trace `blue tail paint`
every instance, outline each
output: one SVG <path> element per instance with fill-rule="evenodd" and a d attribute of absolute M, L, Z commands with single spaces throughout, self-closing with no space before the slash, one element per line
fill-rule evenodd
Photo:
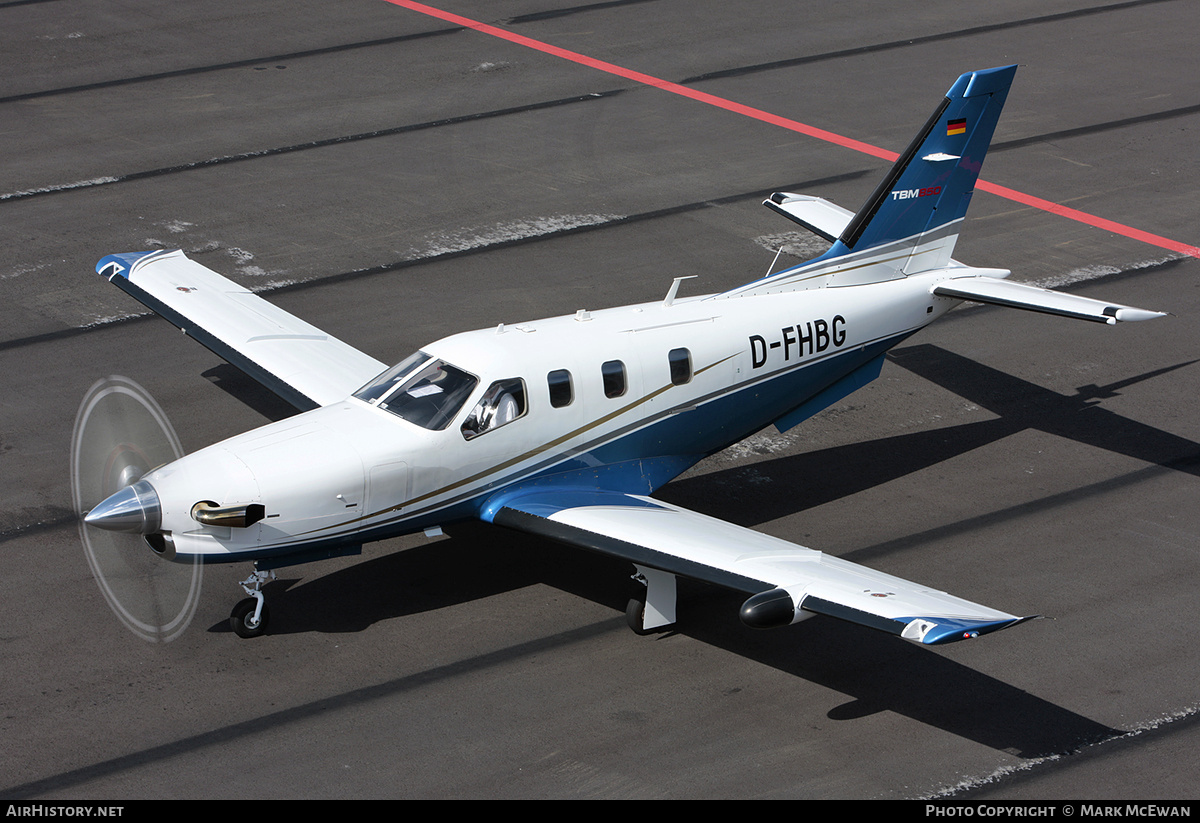
<path fill-rule="evenodd" d="M 730 290 L 720 296 L 733 297 L 782 291 L 879 282 L 956 265 L 951 256 L 981 168 L 1017 68 L 1013 65 L 961 74 L 920 131 L 857 213 L 851 216 L 830 249 L 818 258 Z"/>
<path fill-rule="evenodd" d="M 922 130 L 899 158 L 888 174 L 848 225 L 826 257 L 859 251 L 933 231 L 965 217 L 976 182 L 1017 67 L 1016 65 L 962 74 Z"/>

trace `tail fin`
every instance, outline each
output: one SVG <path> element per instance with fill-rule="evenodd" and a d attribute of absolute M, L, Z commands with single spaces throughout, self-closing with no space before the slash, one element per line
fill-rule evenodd
<path fill-rule="evenodd" d="M 863 250 L 928 234 L 960 221 L 965 216 L 976 181 L 1016 70 L 1016 65 L 964 74 L 957 80 L 933 115 L 843 232 L 838 242 L 844 253 Z"/>
<path fill-rule="evenodd" d="M 967 210 L 973 190 L 1017 67 L 1016 65 L 966 73 L 959 77 L 925 125 L 825 254 L 801 266 L 769 276 L 727 293 L 731 295 L 824 285 L 862 283 L 893 279 L 949 265 L 961 222 Z"/>

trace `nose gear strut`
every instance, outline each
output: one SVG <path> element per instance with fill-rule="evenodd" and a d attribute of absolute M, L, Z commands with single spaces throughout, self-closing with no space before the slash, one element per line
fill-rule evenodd
<path fill-rule="evenodd" d="M 263 584 L 276 578 L 274 570 L 261 571 L 256 568 L 254 572 L 240 584 L 249 597 L 238 602 L 233 609 L 230 616 L 230 624 L 233 631 L 241 638 L 257 637 L 265 633 L 269 614 L 261 588 Z"/>

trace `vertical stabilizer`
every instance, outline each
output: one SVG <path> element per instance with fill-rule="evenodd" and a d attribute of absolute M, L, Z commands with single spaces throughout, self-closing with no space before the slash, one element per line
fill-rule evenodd
<path fill-rule="evenodd" d="M 817 259 L 724 293 L 729 296 L 832 285 L 848 285 L 893 279 L 950 265 L 954 245 L 1017 67 L 1015 65 L 965 73 L 959 77 L 926 123 L 857 213 L 851 218 L 829 250 Z"/>
<path fill-rule="evenodd" d="M 829 255 L 861 251 L 899 242 L 911 241 L 914 251 L 930 260 L 922 260 L 915 256 L 906 262 L 904 274 L 947 265 L 958 232 L 957 225 L 965 216 L 976 182 L 1016 70 L 1016 65 L 962 74 L 926 124 L 845 229 Z M 923 245 L 937 247 L 920 252 Z"/>

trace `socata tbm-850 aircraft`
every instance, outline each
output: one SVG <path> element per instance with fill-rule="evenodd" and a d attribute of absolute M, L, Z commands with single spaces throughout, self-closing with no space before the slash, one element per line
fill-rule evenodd
<path fill-rule="evenodd" d="M 173 559 L 257 563 L 230 621 L 241 637 L 260 635 L 268 620 L 260 586 L 275 567 L 356 552 L 365 543 L 472 518 L 628 559 L 647 588 L 627 612 L 634 630 L 649 631 L 675 622 L 676 576 L 682 575 L 746 592 L 742 621 L 760 628 L 789 625 L 819 612 L 933 645 L 1008 628 L 1024 619 L 657 500 L 654 491 L 702 459 L 771 424 L 785 431 L 877 377 L 888 350 L 967 299 L 1109 323 L 1160 317 L 1158 313 L 1008 282 L 1008 271 L 967 267 L 950 257 L 1016 66 L 964 73 L 857 214 L 817 198 L 778 192 L 764 203 L 834 243 L 823 256 L 719 294 L 679 299 L 677 279 L 663 301 L 460 333 L 430 344 L 392 368 L 327 335 L 173 250 L 111 255 L 97 263 L 98 273 L 306 412 L 197 451 L 144 474 L 93 507 L 84 519 L 90 527 L 144 535 L 152 550 Z"/>

